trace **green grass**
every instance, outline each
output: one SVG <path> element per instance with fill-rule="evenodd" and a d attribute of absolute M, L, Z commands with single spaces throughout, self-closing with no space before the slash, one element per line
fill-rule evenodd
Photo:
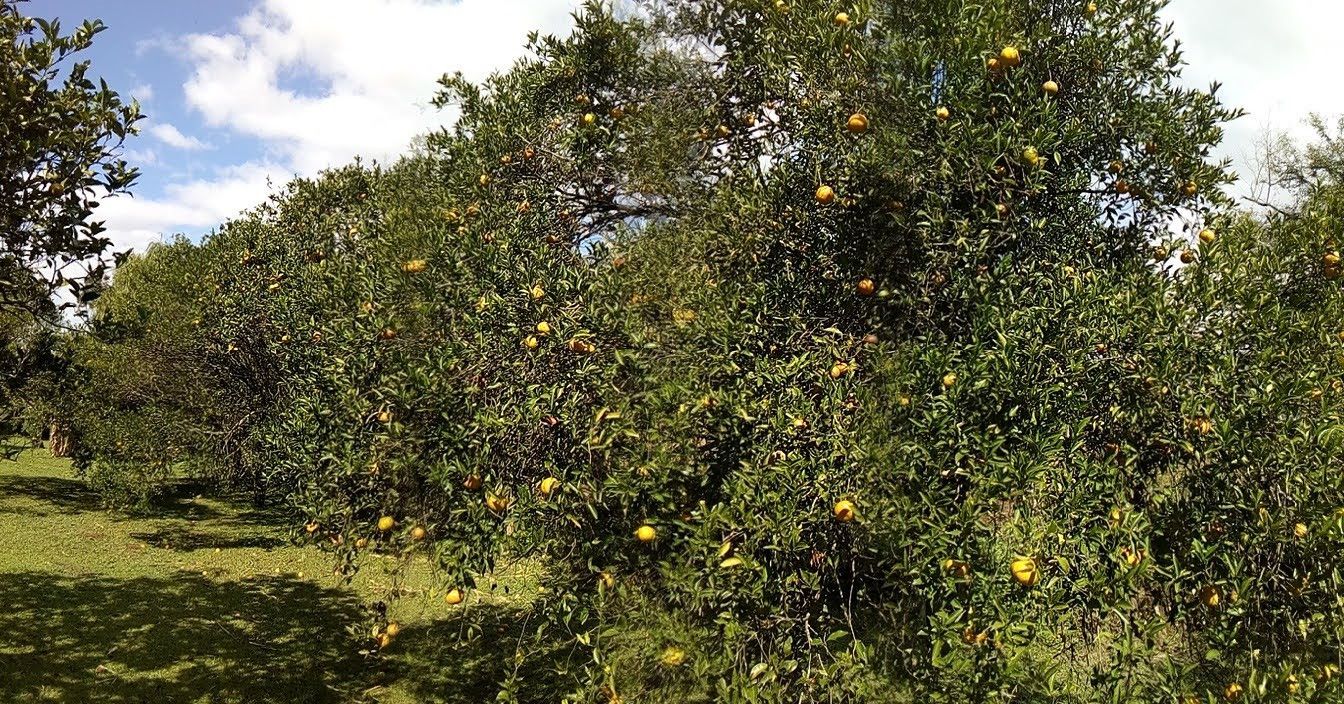
<path fill-rule="evenodd" d="M 333 576 L 331 559 L 313 547 L 293 545 L 279 519 L 237 498 L 205 495 L 202 487 L 183 481 L 146 512 L 131 515 L 104 510 L 98 496 L 76 477 L 68 463 L 36 450 L 0 464 L 0 702 L 286 702 L 375 702 L 385 704 L 492 701 L 506 668 L 512 669 L 513 644 L 525 629 L 525 608 L 536 591 L 535 576 L 521 569 L 501 576 L 495 594 L 474 593 L 463 606 L 447 607 L 423 563 L 393 576 L 390 558 L 370 556 L 351 585 Z M 369 632 L 379 620 L 369 606 L 378 600 L 388 604 L 388 617 L 403 625 L 398 639 L 384 652 L 370 652 Z"/>

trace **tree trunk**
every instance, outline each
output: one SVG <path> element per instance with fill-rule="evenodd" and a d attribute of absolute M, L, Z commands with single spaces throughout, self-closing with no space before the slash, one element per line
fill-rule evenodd
<path fill-rule="evenodd" d="M 52 455 L 59 458 L 65 458 L 71 456 L 72 444 L 68 428 L 59 423 L 53 423 L 50 427 L 49 433 L 48 448 Z"/>

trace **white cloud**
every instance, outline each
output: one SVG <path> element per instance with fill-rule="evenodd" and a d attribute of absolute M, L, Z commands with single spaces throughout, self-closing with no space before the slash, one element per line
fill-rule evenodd
<path fill-rule="evenodd" d="M 150 243 L 188 229 L 196 231 L 208 230 L 252 207 L 258 205 L 289 177 L 289 168 L 278 164 L 249 162 L 223 169 L 213 178 L 169 185 L 160 198 L 149 198 L 121 196 L 105 200 L 96 212 L 95 218 L 106 222 L 109 235 L 118 249 L 142 249 Z"/>
<path fill-rule="evenodd" d="M 184 134 L 176 127 L 169 123 L 157 123 L 151 125 L 145 130 L 149 135 L 174 148 L 191 151 L 209 149 L 209 145 L 196 138 Z"/>
<path fill-rule="evenodd" d="M 462 0 L 458 2 L 415 0 L 266 0 L 241 19 L 232 34 L 192 34 L 182 40 L 195 70 L 184 88 L 188 103 L 211 125 L 261 139 L 284 154 L 299 174 L 347 162 L 356 155 L 387 160 L 404 151 L 413 138 L 438 127 L 451 118 L 429 107 L 440 75 L 459 70 L 476 81 L 510 65 L 522 53 L 528 31 L 567 32 L 574 0 Z M 299 75 L 310 86 L 296 92 L 283 79 Z"/>
<path fill-rule="evenodd" d="M 151 166 L 159 163 L 158 154 L 153 148 L 147 149 L 126 148 L 122 155 L 128 162 L 139 167 L 147 166 Z"/>
<path fill-rule="evenodd" d="M 460 71 L 475 81 L 506 68 L 523 54 L 528 32 L 566 34 L 579 0 L 261 0 L 226 33 L 150 38 L 137 43 L 136 53 L 159 51 L 185 57 L 192 73 L 183 87 L 188 105 L 211 128 L 259 140 L 271 158 L 265 163 L 248 163 L 226 168 L 210 178 L 168 187 L 160 198 L 110 198 L 100 211 L 118 245 L 143 247 L 163 233 L 209 228 L 259 202 L 268 194 L 267 177 L 279 186 L 295 175 L 312 175 L 324 168 L 346 163 L 357 155 L 387 161 L 404 152 L 415 138 L 454 119 L 430 106 L 440 75 Z M 162 122 L 145 129 L 150 135 L 178 149 L 198 149 L 207 146 Z"/>
<path fill-rule="evenodd" d="M 153 100 L 155 93 L 153 87 L 146 83 L 141 83 L 134 86 L 129 92 L 129 96 L 137 100 L 143 105 Z"/>
<path fill-rule="evenodd" d="M 1307 0 L 1174 0 L 1163 15 L 1174 24 L 1176 36 L 1181 40 L 1189 66 L 1183 71 L 1186 83 L 1203 88 L 1215 81 L 1224 84 L 1218 95 L 1228 105 L 1246 109 L 1249 115 L 1229 125 L 1221 154 L 1234 159 L 1234 167 L 1244 179 L 1235 191 L 1242 196 L 1249 192 L 1254 171 L 1254 148 L 1257 138 L 1267 129 L 1283 131 L 1300 140 L 1312 136 L 1303 121 L 1312 111 L 1328 116 L 1344 114 L 1344 93 L 1333 88 L 1338 85 L 1338 29 L 1344 26 L 1344 3 Z"/>

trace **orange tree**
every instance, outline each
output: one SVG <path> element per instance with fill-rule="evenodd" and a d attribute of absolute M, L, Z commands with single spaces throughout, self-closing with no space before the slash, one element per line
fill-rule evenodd
<path fill-rule="evenodd" d="M 86 22 L 64 35 L 59 22 L 27 17 L 20 12 L 22 0 L 4 0 L 0 2 L 0 311 L 41 313 L 54 291 L 67 287 L 77 305 L 95 297 L 107 264 L 104 257 L 111 245 L 101 223 L 91 220 L 99 197 L 127 191 L 139 174 L 120 158 L 120 145 L 141 118 L 137 102 L 126 103 L 104 83 L 97 84 L 89 77 L 90 61 L 78 59 L 105 27 L 99 22 Z"/>
<path fill-rule="evenodd" d="M 535 56 L 481 87 L 448 78 L 441 101 L 463 110 L 455 129 L 431 139 L 437 158 L 419 180 L 387 191 L 368 251 L 334 261 L 323 289 L 335 296 L 319 332 L 327 349 L 276 432 L 276 471 L 293 478 L 309 530 L 347 555 L 368 546 L 432 553 L 458 591 L 506 555 L 541 554 L 550 571 L 541 607 L 589 658 L 571 698 L 821 699 L 831 697 L 1162 699 L 1271 691 L 1257 657 L 1271 657 L 1285 693 L 1291 668 L 1309 666 L 1338 644 L 1338 631 L 1293 636 L 1292 617 L 1334 619 L 1325 597 L 1309 608 L 1267 595 L 1258 624 L 1232 618 L 1230 579 L 1280 579 L 1285 535 L 1263 536 L 1252 568 L 1209 546 L 1209 525 L 1236 540 L 1258 475 L 1239 476 L 1207 443 L 1239 398 L 1214 389 L 1258 378 L 1236 360 L 1252 349 L 1266 357 L 1291 339 L 1313 370 L 1330 361 L 1322 326 L 1337 303 L 1327 295 L 1291 324 L 1269 308 L 1211 315 L 1224 286 L 1249 296 L 1276 276 L 1268 249 L 1236 260 L 1240 274 L 1217 272 L 1219 187 L 1230 177 L 1206 156 L 1232 111 L 1177 83 L 1180 61 L 1151 3 L 867 4 L 685 2 L 642 7 L 621 19 L 589 6 L 571 38 L 534 40 Z M 1242 408 L 1247 466 L 1267 462 L 1303 409 L 1283 403 L 1278 424 Z M 1296 507 L 1324 522 L 1339 490 L 1331 485 Z M 1321 450 L 1294 470 L 1323 482 L 1330 453 Z M 1154 249 L 1190 268 L 1172 275 L 1152 263 Z M 1213 328 L 1247 329 L 1239 347 Z M 1187 238 L 1166 244 L 1172 223 L 1184 223 Z M 1275 228 L 1275 248 L 1303 244 Z M 1259 226 L 1238 224 L 1246 248 Z"/>
<path fill-rule="evenodd" d="M 355 237 L 361 192 L 376 174 L 355 165 L 312 180 L 297 180 L 266 203 L 229 222 L 197 244 L 182 240 L 155 246 L 123 263 L 106 295 L 95 302 L 88 332 L 73 338 L 72 365 L 61 386 L 46 395 L 70 419 L 79 438 L 77 459 L 112 500 L 135 503 L 146 500 L 169 475 L 184 473 L 251 490 L 259 500 L 267 497 L 267 486 L 260 480 L 259 433 L 285 398 L 282 382 L 307 363 L 296 337 L 310 334 L 322 298 L 307 286 L 309 272 L 319 270 L 335 242 Z"/>

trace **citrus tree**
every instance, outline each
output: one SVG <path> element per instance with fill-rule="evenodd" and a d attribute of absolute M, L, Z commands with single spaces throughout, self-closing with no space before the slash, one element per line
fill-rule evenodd
<path fill-rule="evenodd" d="M 20 12 L 22 0 L 5 0 L 0 3 L 0 129 L 0 257 L 0 310 L 38 311 L 56 289 L 68 288 L 74 300 L 62 306 L 77 305 L 95 297 L 109 262 L 103 258 L 111 246 L 101 223 L 91 219 L 99 198 L 127 191 L 139 176 L 120 156 L 120 146 L 141 118 L 137 102 L 126 103 L 103 82 L 95 83 L 89 76 L 90 62 L 78 58 L 105 27 L 99 22 L 85 22 L 68 34 L 62 34 L 59 22 L 27 17 Z"/>

